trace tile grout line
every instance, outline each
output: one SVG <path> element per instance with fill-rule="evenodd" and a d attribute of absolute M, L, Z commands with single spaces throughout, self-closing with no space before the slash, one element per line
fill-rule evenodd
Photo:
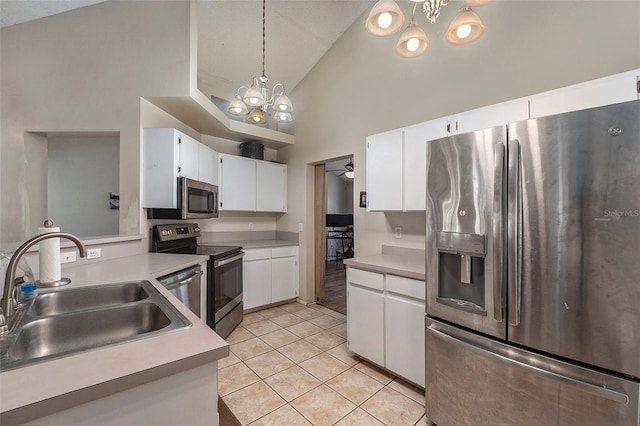
<path fill-rule="evenodd" d="M 346 315 L 332 311 L 336 315 L 334 316 L 327 312 L 328 308 L 322 307 L 313 308 L 307 307 L 293 311 L 275 307 L 281 313 L 274 313 L 273 308 L 266 309 L 265 311 L 273 310 L 268 316 L 261 315 L 259 310 L 248 315 L 256 314 L 251 322 L 242 326 L 252 337 L 233 343 L 237 344 L 255 339 L 270 348 L 268 351 L 243 359 L 232 351 L 231 352 L 239 361 L 220 369 L 220 371 L 240 363 L 255 375 L 259 379 L 221 397 L 225 398 L 248 387 L 261 382 L 277 395 L 285 403 L 266 413 L 262 414 L 259 418 L 251 420 L 250 424 L 254 423 L 287 405 L 306 420 L 313 424 L 311 420 L 293 406 L 292 402 L 317 389 L 323 385 L 353 405 L 355 407 L 332 424 L 338 423 L 358 409 L 384 424 L 384 421 L 362 407 L 366 403 L 385 389 L 398 394 L 398 395 L 424 407 L 424 405 L 400 391 L 389 386 L 399 378 L 355 355 L 353 359 L 358 362 L 354 364 L 348 363 L 328 352 L 346 343 L 346 338 L 330 330 L 345 323 Z M 265 380 L 271 377 L 296 366 L 320 382 L 288 402 L 280 393 Z M 364 375 L 380 384 L 381 388 L 376 391 L 359 404 L 355 403 L 348 397 L 327 383 L 348 371 L 354 371 Z M 275 351 L 293 364 L 264 378 L 246 363 L 250 360 Z M 328 355 L 339 363 L 347 366 L 346 370 L 340 372 L 325 380 L 315 375 L 300 364 L 323 354 Z M 321 352 L 298 362 L 279 350 L 291 344 L 302 341 L 308 343 Z M 261 337 L 283 330 L 287 331 L 297 337 L 293 341 L 277 347 L 273 346 Z M 343 341 L 327 349 L 316 345 L 312 341 L 306 340 L 325 331 Z M 320 328 L 312 334 L 303 337 L 287 329 L 288 328 L 306 322 Z M 257 335 L 245 326 L 267 320 L 279 328 Z M 360 364 L 367 365 L 389 376 L 390 380 L 385 383 L 367 372 L 356 368 Z M 283 326 L 271 320 L 285 314 L 292 314 L 303 321 L 287 326 Z M 340 321 L 335 324 L 330 324 L 326 328 L 311 321 L 325 315 Z M 307 319 L 295 314 L 305 309 L 312 309 L 319 311 L 320 315 Z M 417 425 L 424 417 L 423 413 L 412 425 Z"/>

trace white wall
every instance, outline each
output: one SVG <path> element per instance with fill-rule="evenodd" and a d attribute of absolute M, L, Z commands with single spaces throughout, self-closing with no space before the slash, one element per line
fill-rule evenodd
<path fill-rule="evenodd" d="M 0 31 L 0 48 L 2 59 L 0 66 L 0 201 L 0 242 L 17 242 L 34 235 L 47 205 L 40 194 L 46 174 L 42 149 L 34 148 L 39 142 L 37 132 L 80 132 L 107 131 L 120 133 L 120 230 L 124 235 L 141 233 L 140 179 L 141 143 L 140 96 L 183 96 L 189 94 L 191 61 L 190 2 L 166 0 L 161 2 L 133 1 L 109 1 L 33 21 L 4 28 Z"/>
<path fill-rule="evenodd" d="M 54 136 L 48 138 L 48 205 L 47 218 L 51 220 L 64 231 L 81 237 L 119 235 L 119 211 L 110 209 L 109 198 L 111 192 L 119 193 L 119 136 L 71 136 Z"/>
<path fill-rule="evenodd" d="M 365 190 L 365 139 L 368 135 L 487 105 L 617 73 L 640 67 L 640 1 L 496 1 L 477 9 L 486 27 L 483 37 L 471 45 L 451 46 L 442 40 L 446 27 L 463 3 L 459 0 L 451 0 L 436 24 L 431 25 L 421 16 L 418 20 L 431 39 L 431 46 L 424 56 L 412 59 L 400 58 L 394 51 L 397 35 L 386 38 L 374 37 L 366 32 L 364 23 L 368 10 L 349 28 L 291 94 L 296 110 L 295 129 L 296 145 L 279 150 L 279 159 L 289 163 L 289 200 L 305 200 L 298 203 L 289 202 L 289 212 L 278 220 L 278 230 L 296 231 L 298 222 L 303 222 L 307 231 L 301 234 L 301 298 L 313 301 L 313 164 L 353 154 L 355 171 L 353 198 L 357 204 L 359 192 Z M 380 252 L 382 243 L 424 248 L 424 221 L 421 214 L 397 214 L 369 213 L 357 206 L 354 211 L 356 256 Z M 394 240 L 393 226 L 403 226 L 403 240 Z M 399 2 L 405 14 L 410 15 L 409 2 Z"/>

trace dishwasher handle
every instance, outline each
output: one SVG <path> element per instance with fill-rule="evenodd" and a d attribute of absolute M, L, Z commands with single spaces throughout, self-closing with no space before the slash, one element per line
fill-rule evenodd
<path fill-rule="evenodd" d="M 203 276 L 203 271 L 201 270 L 197 270 L 190 276 L 184 279 L 174 283 L 167 284 L 166 286 L 163 282 L 163 284 L 167 290 L 171 290 L 188 284 L 194 280 L 194 279 L 199 278 L 202 274 Z"/>

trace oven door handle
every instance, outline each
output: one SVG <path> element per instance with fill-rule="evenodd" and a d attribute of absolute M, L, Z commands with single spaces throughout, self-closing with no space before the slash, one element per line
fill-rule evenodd
<path fill-rule="evenodd" d="M 214 268 L 216 268 L 233 262 L 238 260 L 242 258 L 245 254 L 246 253 L 242 252 L 241 253 L 230 258 L 217 261 L 214 262 Z"/>
<path fill-rule="evenodd" d="M 176 288 L 187 284 L 202 275 L 203 275 L 203 271 L 199 270 L 200 271 L 197 271 L 192 275 L 187 278 L 182 280 L 175 283 L 170 284 L 164 287 L 168 290 L 171 290 Z"/>

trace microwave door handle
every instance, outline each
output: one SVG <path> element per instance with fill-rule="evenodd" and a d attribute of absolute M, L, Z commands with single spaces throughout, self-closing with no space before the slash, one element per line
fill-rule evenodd
<path fill-rule="evenodd" d="M 521 318 L 521 283 L 522 261 L 522 221 L 521 166 L 520 145 L 517 139 L 509 141 L 508 158 L 508 198 L 507 235 L 508 252 L 507 259 L 508 279 L 508 306 L 509 324 L 512 326 L 519 326 Z"/>
<path fill-rule="evenodd" d="M 504 253 L 504 235 L 503 231 L 504 225 L 503 221 L 504 213 L 504 178 L 505 172 L 504 168 L 505 146 L 503 142 L 498 142 L 494 147 L 494 177 L 493 224 L 493 302 L 494 320 L 502 323 L 504 315 L 503 272 L 504 263 L 503 259 Z"/>

